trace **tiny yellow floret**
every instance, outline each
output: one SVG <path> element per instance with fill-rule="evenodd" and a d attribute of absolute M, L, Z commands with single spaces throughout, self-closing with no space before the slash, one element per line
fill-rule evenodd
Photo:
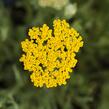
<path fill-rule="evenodd" d="M 74 28 L 70 27 L 70 26 L 65 20 L 56 19 L 53 23 L 53 30 L 51 29 L 45 24 L 40 28 L 38 27 L 33 27 L 28 31 L 29 38 L 24 41 L 21 42 L 22 49 L 24 53 L 20 59 L 21 63 L 22 61 L 24 65 L 24 69 L 27 70 L 31 72 L 30 77 L 31 80 L 36 87 L 41 87 L 46 86 L 47 88 L 60 86 L 63 84 L 64 86 L 67 82 L 66 80 L 70 78 L 70 73 L 74 72 L 73 71 L 73 69 L 76 65 L 77 61 L 76 57 L 75 59 L 76 54 L 83 45 L 82 37 L 79 34 Z"/>

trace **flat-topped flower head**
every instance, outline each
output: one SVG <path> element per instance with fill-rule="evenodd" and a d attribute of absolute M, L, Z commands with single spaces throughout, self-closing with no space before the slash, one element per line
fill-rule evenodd
<path fill-rule="evenodd" d="M 45 86 L 48 88 L 52 87 L 56 87 L 67 83 L 67 81 L 70 77 L 70 73 L 73 72 L 73 69 L 76 65 L 77 61 L 76 57 L 75 59 L 76 54 L 83 45 L 82 37 L 79 34 L 74 28 L 70 27 L 70 25 L 64 20 L 55 19 L 53 23 L 53 30 L 51 29 L 45 24 L 41 27 L 33 27 L 28 31 L 29 38 L 28 38 L 21 42 L 22 49 L 24 53 L 20 59 L 21 63 L 22 61 L 24 65 L 24 69 L 30 71 L 30 78 L 34 85 L 34 86 L 38 87 L 42 87 Z"/>
<path fill-rule="evenodd" d="M 69 3 L 69 0 L 38 0 L 38 2 L 39 6 L 44 7 L 49 7 L 53 8 L 57 10 L 60 10 L 64 7 Z"/>

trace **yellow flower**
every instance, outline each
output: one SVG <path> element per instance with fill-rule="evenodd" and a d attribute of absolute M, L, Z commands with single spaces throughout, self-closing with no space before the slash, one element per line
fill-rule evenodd
<path fill-rule="evenodd" d="M 73 68 L 76 66 L 77 60 L 76 58 L 75 60 L 76 52 L 80 51 L 79 50 L 79 48 L 83 46 L 83 43 L 82 38 L 73 27 L 72 29 L 69 24 L 64 20 L 62 20 L 56 19 L 55 21 L 54 19 L 53 25 L 54 29 L 49 29 L 49 28 L 45 23 L 41 28 L 37 27 L 30 28 L 28 33 L 29 37 L 29 38 L 24 41 L 21 42 L 21 45 L 24 53 L 20 59 L 21 63 L 22 61 L 24 65 L 24 69 L 29 71 L 31 72 L 30 77 L 31 80 L 34 84 L 34 86 L 39 87 L 43 87 L 44 85 L 48 88 L 52 87 L 56 87 L 61 85 L 63 84 L 64 86 L 67 82 L 66 80 L 70 78 L 70 73 L 73 72 Z"/>

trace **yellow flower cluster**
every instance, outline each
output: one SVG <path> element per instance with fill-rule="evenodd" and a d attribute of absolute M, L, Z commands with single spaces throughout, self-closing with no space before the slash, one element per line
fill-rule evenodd
<path fill-rule="evenodd" d="M 29 29 L 28 36 L 29 34 L 29 39 L 25 39 L 27 40 L 21 42 L 22 48 L 24 53 L 20 59 L 20 61 L 24 63 L 24 69 L 29 71 L 31 72 L 30 76 L 31 80 L 34 84 L 34 86 L 39 87 L 43 87 L 44 85 L 48 88 L 53 87 L 55 87 L 59 85 L 66 84 L 66 80 L 70 78 L 70 74 L 75 66 L 77 62 L 77 59 L 75 59 L 76 52 L 78 52 L 79 48 L 83 46 L 83 43 L 82 38 L 79 34 L 75 29 L 70 27 L 68 23 L 64 20 L 56 19 L 55 21 L 54 19 L 53 25 L 54 29 L 49 29 L 49 28 L 45 23 L 41 28 L 37 27 L 31 27 L 33 28 Z"/>

